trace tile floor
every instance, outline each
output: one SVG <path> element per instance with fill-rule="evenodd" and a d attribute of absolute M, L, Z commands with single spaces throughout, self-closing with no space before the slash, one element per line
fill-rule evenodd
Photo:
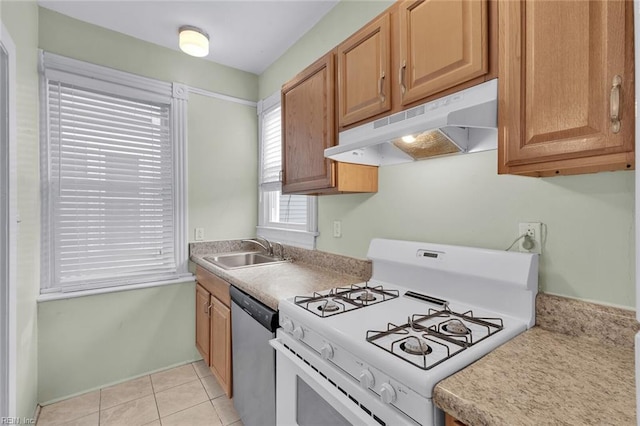
<path fill-rule="evenodd" d="M 194 363 L 159 372 L 85 394 L 53 404 L 42 407 L 37 423 L 38 426 L 134 426 L 138 425 L 161 426 L 243 426 L 231 402 L 202 360 Z"/>

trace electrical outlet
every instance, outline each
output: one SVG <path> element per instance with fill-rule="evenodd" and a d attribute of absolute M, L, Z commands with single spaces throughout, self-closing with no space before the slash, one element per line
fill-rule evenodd
<path fill-rule="evenodd" d="M 533 242 L 534 246 L 530 249 L 526 249 L 523 245 L 525 238 L 521 239 L 518 244 L 519 250 L 520 252 L 535 253 L 541 254 L 542 250 L 542 224 L 538 222 L 531 223 L 520 223 L 518 237 L 524 234 L 528 235 Z"/>
<path fill-rule="evenodd" d="M 334 221 L 333 224 L 333 237 L 336 238 L 340 238 L 341 236 L 341 221 Z"/>
<path fill-rule="evenodd" d="M 203 241 L 204 239 L 204 228 L 195 228 L 195 241 Z"/>

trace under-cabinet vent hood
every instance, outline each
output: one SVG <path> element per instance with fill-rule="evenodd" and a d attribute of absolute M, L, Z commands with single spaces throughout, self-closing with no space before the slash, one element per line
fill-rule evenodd
<path fill-rule="evenodd" d="M 342 162 L 371 165 L 387 165 L 408 162 L 445 154 L 479 152 L 497 148 L 497 78 L 456 93 L 339 133 L 339 145 L 324 150 L 325 157 Z"/>

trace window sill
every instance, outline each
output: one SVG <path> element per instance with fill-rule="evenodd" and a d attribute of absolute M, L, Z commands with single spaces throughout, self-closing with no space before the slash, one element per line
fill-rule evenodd
<path fill-rule="evenodd" d="M 195 276 L 191 274 L 190 275 L 171 280 L 159 281 L 139 284 L 119 286 L 108 287 L 86 290 L 70 292 L 60 292 L 40 294 L 36 300 L 38 303 L 59 300 L 71 299 L 76 298 L 111 293 L 150 288 L 185 283 L 191 283 L 195 281 Z"/>
<path fill-rule="evenodd" d="M 317 232 L 313 232 L 278 228 L 274 228 L 262 226 L 257 226 L 257 235 L 269 239 L 267 240 L 276 241 L 285 244 L 310 250 L 315 249 L 315 243 L 316 237 L 320 234 Z"/>

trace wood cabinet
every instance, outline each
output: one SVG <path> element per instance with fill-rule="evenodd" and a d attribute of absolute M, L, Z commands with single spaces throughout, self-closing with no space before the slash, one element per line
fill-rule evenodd
<path fill-rule="evenodd" d="M 228 397 L 232 398 L 232 375 L 231 320 L 229 287 L 228 283 L 210 272 L 198 266 L 196 270 L 196 346 L 202 356 Z"/>
<path fill-rule="evenodd" d="M 432 95 L 488 73 L 488 12 L 486 0 L 417 0 L 400 2 L 398 16 L 399 77 L 402 105 L 408 105 Z"/>
<path fill-rule="evenodd" d="M 196 304 L 195 308 L 196 316 L 196 347 L 202 356 L 205 363 L 209 366 L 210 358 L 210 313 L 211 305 L 210 299 L 211 297 L 208 291 L 198 284 L 196 284 Z"/>
<path fill-rule="evenodd" d="M 574 2 L 556 1 L 507 1 L 499 3 L 500 50 L 499 55 L 499 123 L 498 166 L 499 172 L 534 176 L 547 176 L 634 168 L 634 89 L 633 62 L 633 6 L 631 1 Z"/>
<path fill-rule="evenodd" d="M 282 87 L 282 118 L 283 174 L 282 193 L 287 194 L 317 194 L 343 192 L 377 192 L 377 167 L 338 163 L 324 157 L 324 150 L 337 144 L 335 105 L 335 52 L 331 51 L 311 65 Z"/>
<path fill-rule="evenodd" d="M 390 110 L 391 106 L 391 12 L 386 12 L 375 19 L 337 47 L 338 114 L 340 128 Z"/>
<path fill-rule="evenodd" d="M 215 376 L 219 378 L 219 382 L 223 384 L 228 395 L 230 395 L 231 379 L 231 360 L 232 356 L 231 347 L 231 313 L 230 308 L 212 296 L 211 299 L 211 343 L 211 358 L 210 365 Z"/>
<path fill-rule="evenodd" d="M 497 77 L 497 0 L 404 0 L 396 3 L 338 46 L 338 114 L 340 130 L 430 101 Z"/>
<path fill-rule="evenodd" d="M 445 426 L 466 426 L 466 425 L 447 413 L 445 413 Z"/>

